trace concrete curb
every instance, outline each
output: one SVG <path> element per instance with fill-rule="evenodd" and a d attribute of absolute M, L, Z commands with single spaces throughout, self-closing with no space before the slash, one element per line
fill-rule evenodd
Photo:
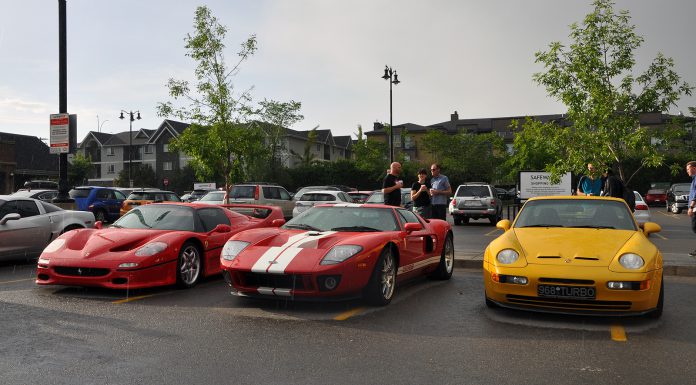
<path fill-rule="evenodd" d="M 674 265 L 665 265 L 663 268 L 663 274 L 666 276 L 679 276 L 692 277 L 696 276 L 696 266 Z M 482 260 L 472 259 L 457 259 L 455 255 L 454 266 L 455 268 L 468 269 L 482 269 Z"/>

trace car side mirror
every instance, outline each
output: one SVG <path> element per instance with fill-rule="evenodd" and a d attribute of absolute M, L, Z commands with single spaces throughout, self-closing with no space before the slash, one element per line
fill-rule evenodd
<path fill-rule="evenodd" d="M 504 231 L 508 231 L 509 230 L 511 226 L 511 222 L 507 219 L 503 219 L 496 223 L 496 228 L 500 229 Z"/>
<path fill-rule="evenodd" d="M 101 221 L 96 221 L 94 224 L 94 228 L 97 229 L 102 229 L 103 227 L 103 222 Z"/>
<path fill-rule="evenodd" d="M 410 232 L 421 230 L 423 228 L 421 224 L 419 223 L 406 223 L 404 227 L 405 231 Z"/>
<path fill-rule="evenodd" d="M 645 222 L 642 227 L 643 227 L 643 231 L 646 236 L 648 236 L 652 233 L 656 233 L 661 231 L 661 227 L 659 224 L 652 222 Z"/>
<path fill-rule="evenodd" d="M 21 219 L 21 218 L 20 214 L 16 213 L 10 213 L 6 215 L 0 220 L 0 225 L 5 225 L 8 221 L 13 220 L 17 220 Z"/>
<path fill-rule="evenodd" d="M 210 232 L 213 233 L 223 233 L 230 232 L 231 230 L 231 226 L 226 224 L 219 224 Z"/>
<path fill-rule="evenodd" d="M 286 223 L 285 219 L 276 219 L 272 221 L 271 224 L 272 227 L 279 227 L 285 224 Z"/>

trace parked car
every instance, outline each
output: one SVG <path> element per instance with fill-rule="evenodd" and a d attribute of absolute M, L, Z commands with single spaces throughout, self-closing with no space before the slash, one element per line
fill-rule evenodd
<path fill-rule="evenodd" d="M 90 228 L 94 226 L 95 218 L 91 212 L 65 210 L 54 205 L 43 201 L 25 197 L 0 195 L 0 260 L 12 260 L 36 258 L 47 245 L 61 234 L 77 228 Z"/>
<path fill-rule="evenodd" d="M 29 180 L 31 181 L 26 181 L 23 186 L 27 189 L 46 189 L 57 190 L 58 188 L 58 184 L 56 181 L 46 180 Z"/>
<path fill-rule="evenodd" d="M 449 210 L 455 225 L 460 225 L 463 223 L 468 223 L 470 219 L 488 218 L 491 224 L 494 225 L 502 218 L 502 201 L 495 193 L 496 190 L 494 186 L 484 183 L 472 182 L 459 185 L 456 190 L 453 199 L 450 201 Z"/>
<path fill-rule="evenodd" d="M 193 202 L 199 200 L 209 192 L 212 191 L 220 191 L 218 190 L 198 189 L 193 189 L 195 190 L 191 191 L 188 200 L 189 202 Z"/>
<path fill-rule="evenodd" d="M 653 205 L 662 205 L 666 203 L 666 189 L 651 189 L 647 191 L 645 197 L 645 201 L 649 206 Z"/>
<path fill-rule="evenodd" d="M 200 198 L 195 201 L 196 202 L 206 204 L 225 204 L 224 200 L 225 192 L 217 190 L 210 190 L 204 195 Z"/>
<path fill-rule="evenodd" d="M 320 190 L 316 191 L 311 191 L 303 193 L 296 202 L 293 212 L 293 217 L 296 216 L 317 204 L 340 203 L 355 203 L 351 197 L 346 193 L 342 191 L 328 190 Z"/>
<path fill-rule="evenodd" d="M 101 287 L 115 289 L 131 289 L 174 284 L 182 288 L 191 288 L 203 277 L 220 273 L 220 253 L 225 242 L 233 235 L 241 231 L 259 227 L 280 226 L 285 222 L 279 209 L 266 206 L 242 207 L 268 213 L 262 218 L 244 215 L 234 211 L 235 206 L 213 206 L 194 203 L 157 203 L 134 208 L 109 227 L 67 233 L 55 240 L 45 248 L 38 261 L 36 284 L 42 285 L 69 285 Z"/>
<path fill-rule="evenodd" d="M 657 223 L 647 222 L 639 227 L 624 200 L 619 198 L 578 196 L 562 197 L 549 196 L 532 198 L 527 201 L 512 224 L 506 219 L 496 225 L 505 232 L 490 243 L 484 251 L 483 272 L 485 304 L 490 307 L 499 306 L 545 312 L 585 314 L 634 315 L 649 314 L 654 317 L 661 317 L 664 302 L 663 261 L 661 252 L 648 238 L 649 234 L 658 232 L 662 229 Z"/>
<path fill-rule="evenodd" d="M 121 216 L 128 212 L 134 207 L 151 203 L 172 202 L 180 202 L 181 200 L 174 192 L 162 190 L 137 190 L 132 192 L 122 204 L 120 211 Z"/>
<path fill-rule="evenodd" d="M 311 191 L 318 191 L 322 190 L 324 191 L 328 190 L 341 191 L 339 187 L 324 185 L 326 186 L 309 186 L 303 187 L 297 190 L 293 195 L 293 200 L 297 200 L 305 193 Z"/>
<path fill-rule="evenodd" d="M 451 227 L 446 221 L 434 219 L 426 222 L 410 210 L 382 205 L 337 204 L 316 206 L 294 218 L 279 229 L 255 229 L 236 234 L 225 244 L 221 256 L 223 275 L 233 295 L 282 299 L 329 299 L 362 297 L 371 304 L 381 306 L 389 304 L 395 293 L 397 283 L 422 275 L 442 280 L 450 279 L 453 271 L 454 251 Z"/>
<path fill-rule="evenodd" d="M 688 207 L 688 198 L 690 190 L 690 183 L 678 183 L 671 186 L 666 193 L 666 206 L 668 211 L 678 214 Z"/>
<path fill-rule="evenodd" d="M 48 189 L 19 189 L 19 190 L 11 195 L 11 196 L 32 198 L 41 200 L 50 203 L 58 194 L 58 190 Z"/>
<path fill-rule="evenodd" d="M 292 218 L 295 203 L 287 190 L 283 187 L 278 185 L 260 182 L 246 183 L 234 185 L 229 193 L 230 203 L 239 204 L 246 204 L 269 205 L 280 207 L 286 219 Z"/>
<path fill-rule="evenodd" d="M 70 197 L 74 200 L 78 210 L 89 211 L 93 213 L 96 220 L 104 222 L 107 221 L 113 221 L 119 218 L 121 206 L 126 197 L 121 191 L 113 188 L 94 186 L 82 186 L 71 189 L 69 192 Z"/>
<path fill-rule="evenodd" d="M 347 193 L 349 194 L 347 195 L 351 196 L 356 203 L 364 203 L 373 193 L 373 191 L 352 191 Z"/>
<path fill-rule="evenodd" d="M 634 191 L 635 199 L 635 210 L 633 214 L 636 220 L 639 224 L 643 224 L 651 221 L 651 215 L 650 210 L 647 204 L 644 200 L 642 196 L 636 191 Z"/>
<path fill-rule="evenodd" d="M 411 196 L 411 188 L 401 188 L 401 206 L 407 209 L 412 209 L 413 203 Z M 384 204 L 384 195 L 382 191 L 376 190 L 368 197 L 364 203 L 379 204 Z"/>

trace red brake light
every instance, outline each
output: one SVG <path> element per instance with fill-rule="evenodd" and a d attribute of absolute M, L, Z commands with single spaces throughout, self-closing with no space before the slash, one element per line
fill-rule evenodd
<path fill-rule="evenodd" d="M 456 199 L 452 199 L 452 205 L 455 206 L 456 206 L 457 202 L 456 204 Z"/>
<path fill-rule="evenodd" d="M 256 184 L 254 196 L 254 200 L 258 200 L 260 195 L 260 186 Z"/>
<path fill-rule="evenodd" d="M 491 199 L 491 204 L 495 204 L 496 203 L 495 199 Z"/>
<path fill-rule="evenodd" d="M 647 210 L 648 208 L 648 206 L 643 204 L 638 204 L 635 206 L 635 210 Z"/>

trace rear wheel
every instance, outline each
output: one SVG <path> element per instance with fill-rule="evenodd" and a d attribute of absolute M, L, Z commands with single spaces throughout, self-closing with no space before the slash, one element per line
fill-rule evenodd
<path fill-rule="evenodd" d="M 455 225 L 461 225 L 462 223 L 462 218 L 458 216 L 453 216 L 453 220 Z"/>
<path fill-rule="evenodd" d="M 389 304 L 394 294 L 396 282 L 396 261 L 392 253 L 391 248 L 387 246 L 382 252 L 376 264 L 369 283 L 366 288 L 364 295 L 366 301 L 372 305 L 383 306 Z"/>
<path fill-rule="evenodd" d="M 191 242 L 185 242 L 180 251 L 177 263 L 177 281 L 176 283 L 179 288 L 191 288 L 198 282 L 201 270 L 201 252 L 195 244 Z"/>
<path fill-rule="evenodd" d="M 445 239 L 442 252 L 440 261 L 436 269 L 430 276 L 431 278 L 436 279 L 443 280 L 447 280 L 451 278 L 453 271 L 454 253 L 454 249 L 452 235 L 448 233 Z"/>

